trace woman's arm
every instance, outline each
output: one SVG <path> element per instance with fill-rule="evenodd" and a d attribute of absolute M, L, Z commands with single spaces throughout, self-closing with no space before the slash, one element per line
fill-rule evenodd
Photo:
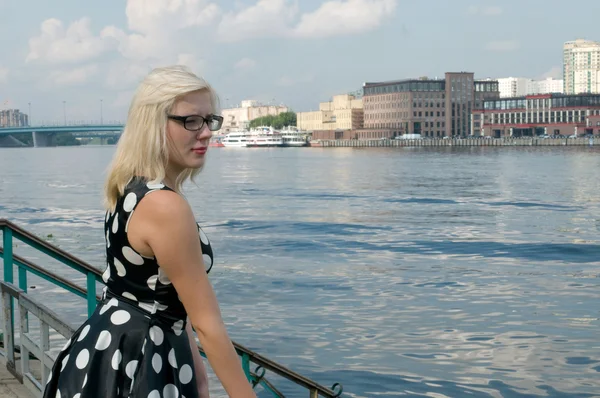
<path fill-rule="evenodd" d="M 188 335 L 190 345 L 193 355 L 195 372 L 198 388 L 200 398 L 209 398 L 208 375 L 202 358 L 199 352 L 197 343 L 194 337 L 194 332 L 189 321 L 186 326 L 186 332 Z"/>
<path fill-rule="evenodd" d="M 257 398 L 242 369 L 241 363 L 227 332 L 214 291 L 206 273 L 203 261 L 199 236 L 193 213 L 188 203 L 179 194 L 169 191 L 157 191 L 139 203 L 130 222 L 128 235 L 136 234 L 146 248 L 150 250 L 177 291 L 205 352 L 212 368 L 222 384 L 229 397 L 234 398 Z"/>

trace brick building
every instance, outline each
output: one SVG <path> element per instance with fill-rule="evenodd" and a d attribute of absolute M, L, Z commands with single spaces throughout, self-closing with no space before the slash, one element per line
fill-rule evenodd
<path fill-rule="evenodd" d="M 498 138 L 505 137 L 512 137 L 533 136 L 546 134 L 550 136 L 563 136 L 593 134 L 600 134 L 600 94 L 581 94 L 577 95 L 555 94 L 545 94 L 485 101 L 482 107 L 473 111 L 471 124 L 472 134 L 490 136 Z"/>
<path fill-rule="evenodd" d="M 364 128 L 356 132 L 357 138 L 368 138 L 391 137 L 406 134 L 420 134 L 425 137 L 466 136 L 471 133 L 471 114 L 474 109 L 482 108 L 484 100 L 500 98 L 498 82 L 494 80 L 475 81 L 473 73 L 464 72 L 452 73 L 445 73 L 445 79 L 429 79 L 425 78 L 374 83 L 367 83 L 363 85 Z"/>

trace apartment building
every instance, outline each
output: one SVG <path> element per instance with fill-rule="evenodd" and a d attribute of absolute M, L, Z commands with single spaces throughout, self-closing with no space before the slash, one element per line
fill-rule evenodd
<path fill-rule="evenodd" d="M 566 42 L 563 47 L 563 68 L 564 90 L 564 94 L 595 93 L 600 93 L 600 42 L 596 42 L 582 39 Z"/>
<path fill-rule="evenodd" d="M 276 116 L 282 113 L 289 111 L 288 107 L 281 105 L 264 105 L 255 100 L 243 100 L 239 107 L 223 109 L 221 113 L 224 119 L 221 131 L 223 133 L 227 133 L 232 130 L 248 128 L 251 121 L 260 117 L 269 115 Z"/>
<path fill-rule="evenodd" d="M 363 84 L 364 120 L 364 127 L 359 138 L 392 137 L 405 134 L 420 134 L 425 137 L 466 136 L 471 134 L 471 114 L 473 110 L 482 107 L 485 100 L 499 98 L 498 82 L 493 80 L 475 80 L 472 72 L 447 72 L 444 79 L 432 79 L 424 78 Z M 377 137 L 371 137 L 370 131 L 377 131 Z"/>
<path fill-rule="evenodd" d="M 545 94 L 485 101 L 482 108 L 473 111 L 472 120 L 472 134 L 488 136 L 497 138 L 508 137 L 536 136 L 546 134 L 552 136 L 563 136 L 591 134 L 600 134 L 600 94 L 581 94 L 577 95 L 555 94 Z"/>
<path fill-rule="evenodd" d="M 319 103 L 319 110 L 315 111 L 297 113 L 297 125 L 299 129 L 310 131 L 318 131 L 353 130 L 363 128 L 363 100 L 349 94 L 338 95 L 333 96 L 332 101 Z"/>

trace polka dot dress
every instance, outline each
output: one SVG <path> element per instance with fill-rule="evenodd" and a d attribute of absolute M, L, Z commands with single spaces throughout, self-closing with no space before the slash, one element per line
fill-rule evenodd
<path fill-rule="evenodd" d="M 107 266 L 102 278 L 106 284 L 102 300 L 90 318 L 73 334 L 56 359 L 43 394 L 43 398 L 127 397 L 146 398 L 198 398 L 198 388 L 194 370 L 192 353 L 185 327 L 187 315 L 174 287 L 155 259 L 142 256 L 132 248 L 127 238 L 128 223 L 136 207 L 145 196 L 157 190 L 170 190 L 162 184 L 147 183 L 137 177 L 129 183 L 113 214 L 107 213 L 104 228 L 107 250 Z M 212 268 L 213 254 L 208 238 L 198 225 L 198 232 L 207 273 Z"/>

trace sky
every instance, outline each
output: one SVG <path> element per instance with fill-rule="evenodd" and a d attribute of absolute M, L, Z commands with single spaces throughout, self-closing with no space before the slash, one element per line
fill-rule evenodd
<path fill-rule="evenodd" d="M 218 92 L 222 107 L 237 106 L 243 99 L 254 99 L 266 104 L 283 104 L 298 112 L 318 109 L 319 102 L 330 100 L 333 95 L 355 92 L 366 82 L 442 76 L 447 71 L 471 71 L 478 78 L 515 76 L 533 78 L 562 77 L 562 43 L 579 38 L 600 41 L 595 0 L 581 0 L 573 7 L 557 0 L 457 0 L 451 1 L 359 0 L 106 0 L 95 2 L 76 0 L 0 0 L 0 109 L 16 108 L 31 115 L 32 125 L 62 122 L 65 114 L 68 122 L 124 121 L 133 92 L 140 81 L 153 67 L 174 64 L 185 64 L 208 81 Z"/>

